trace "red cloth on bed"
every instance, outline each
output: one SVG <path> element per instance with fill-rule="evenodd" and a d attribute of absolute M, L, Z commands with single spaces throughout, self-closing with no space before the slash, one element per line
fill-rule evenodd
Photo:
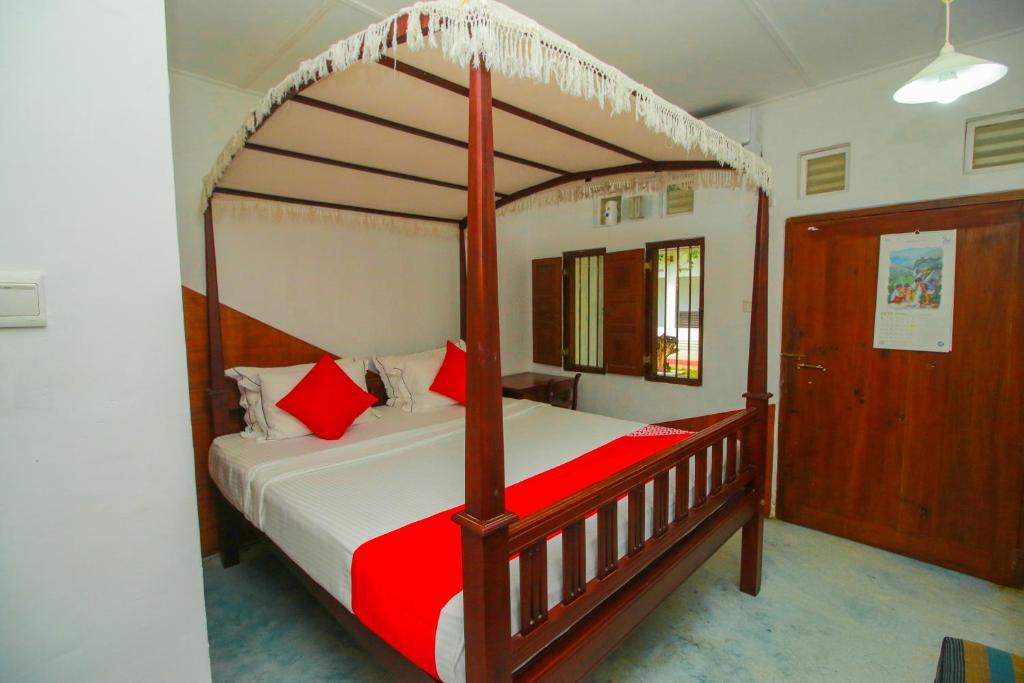
<path fill-rule="evenodd" d="M 444 360 L 429 390 L 444 395 L 464 405 L 466 401 L 467 355 L 465 351 L 448 340 Z"/>
<path fill-rule="evenodd" d="M 354 553 L 352 567 L 352 611 L 367 626 L 409 659 L 436 678 L 435 645 L 437 624 L 443 607 L 462 590 L 461 527 L 450 518 L 465 506 L 458 506 L 405 526 L 364 543 Z M 524 517 L 601 480 L 684 439 L 693 433 L 654 427 L 648 427 L 613 441 L 561 465 L 506 488 L 506 508 L 520 516 Z"/>
<path fill-rule="evenodd" d="M 338 440 L 352 424 L 358 418 L 376 402 L 376 397 L 359 387 L 334 360 L 329 354 L 325 354 L 295 386 L 288 394 L 276 403 L 278 407 L 294 416 L 319 438 L 327 440 Z"/>

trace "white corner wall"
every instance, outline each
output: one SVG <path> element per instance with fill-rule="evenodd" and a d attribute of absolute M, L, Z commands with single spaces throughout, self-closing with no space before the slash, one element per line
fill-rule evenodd
<path fill-rule="evenodd" d="M 335 354 L 357 357 L 413 352 L 441 346 L 459 336 L 458 228 L 450 225 L 426 226 L 416 231 L 341 222 L 333 211 L 313 215 L 303 211 L 282 214 L 260 202 L 253 211 L 233 212 L 228 202 L 215 201 L 214 217 L 221 302 Z"/>
<path fill-rule="evenodd" d="M 204 222 L 200 207 L 202 180 L 213 164 L 225 144 L 240 126 L 245 117 L 257 104 L 260 98 L 259 94 L 180 71 L 171 71 L 170 76 L 170 99 L 175 187 L 182 284 L 205 295 Z"/>
<path fill-rule="evenodd" d="M 163 2 L 156 0 L 87 3 L 50 0 L 6 0 L 0 6 L 0 88 L 5 94 L 0 132 L 0 192 L 5 212 L 0 231 L 0 268 L 33 268 L 45 271 L 50 325 L 36 329 L 0 329 L 0 681 L 202 682 L 210 679 L 198 540 L 175 224 Z"/>

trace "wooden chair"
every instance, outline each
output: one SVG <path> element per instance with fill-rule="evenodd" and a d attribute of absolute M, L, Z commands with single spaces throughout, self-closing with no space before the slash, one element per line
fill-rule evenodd
<path fill-rule="evenodd" d="M 571 385 L 563 381 L 551 380 L 548 385 L 548 403 L 553 406 L 567 408 L 573 410 L 577 410 L 578 385 L 581 377 L 581 373 L 577 373 L 574 378 Z"/>

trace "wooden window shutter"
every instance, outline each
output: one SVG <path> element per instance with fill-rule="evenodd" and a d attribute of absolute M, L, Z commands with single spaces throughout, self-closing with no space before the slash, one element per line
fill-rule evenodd
<path fill-rule="evenodd" d="M 537 363 L 562 366 L 562 298 L 563 278 L 561 257 L 532 260 L 533 361 Z"/>
<path fill-rule="evenodd" d="M 611 373 L 639 376 L 644 374 L 645 320 L 645 249 L 606 253 L 604 261 L 604 357 L 606 372 Z"/>

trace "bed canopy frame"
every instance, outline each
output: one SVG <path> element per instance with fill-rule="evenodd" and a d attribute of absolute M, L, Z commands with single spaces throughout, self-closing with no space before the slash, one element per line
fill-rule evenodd
<path fill-rule="evenodd" d="M 274 202 L 315 211 L 342 212 L 378 224 L 449 226 L 460 236 L 462 327 L 468 346 L 465 457 L 465 509 L 453 517 L 462 528 L 466 674 L 468 682 L 573 678 L 584 674 L 738 529 L 742 529 L 741 590 L 754 596 L 760 591 L 768 392 L 766 388 L 767 267 L 769 167 L 758 157 L 569 42 L 501 4 L 484 0 L 446 0 L 416 4 L 327 49 L 272 89 L 224 149 L 204 183 L 210 387 L 214 436 L 230 432 L 230 398 L 225 383 L 212 201 Z M 622 192 L 659 191 L 671 183 L 699 187 L 744 187 L 758 192 L 746 408 L 670 448 L 523 519 L 506 512 L 496 258 L 496 213 Z M 364 645 L 404 677 L 423 675 L 313 583 L 312 590 Z M 548 610 L 546 541 L 560 532 L 563 546 L 563 601 Z M 598 579 L 586 581 L 583 519 L 598 513 Z M 521 633 L 510 636 L 509 560 L 519 554 Z M 628 556 L 617 558 L 616 501 L 628 496 Z M 684 496 L 669 510 L 669 476 L 679 490 L 689 490 L 689 460 L 695 463 L 693 504 Z M 645 485 L 653 481 L 653 537 L 644 540 Z M 238 533 L 223 533 L 222 559 L 237 562 Z"/>

